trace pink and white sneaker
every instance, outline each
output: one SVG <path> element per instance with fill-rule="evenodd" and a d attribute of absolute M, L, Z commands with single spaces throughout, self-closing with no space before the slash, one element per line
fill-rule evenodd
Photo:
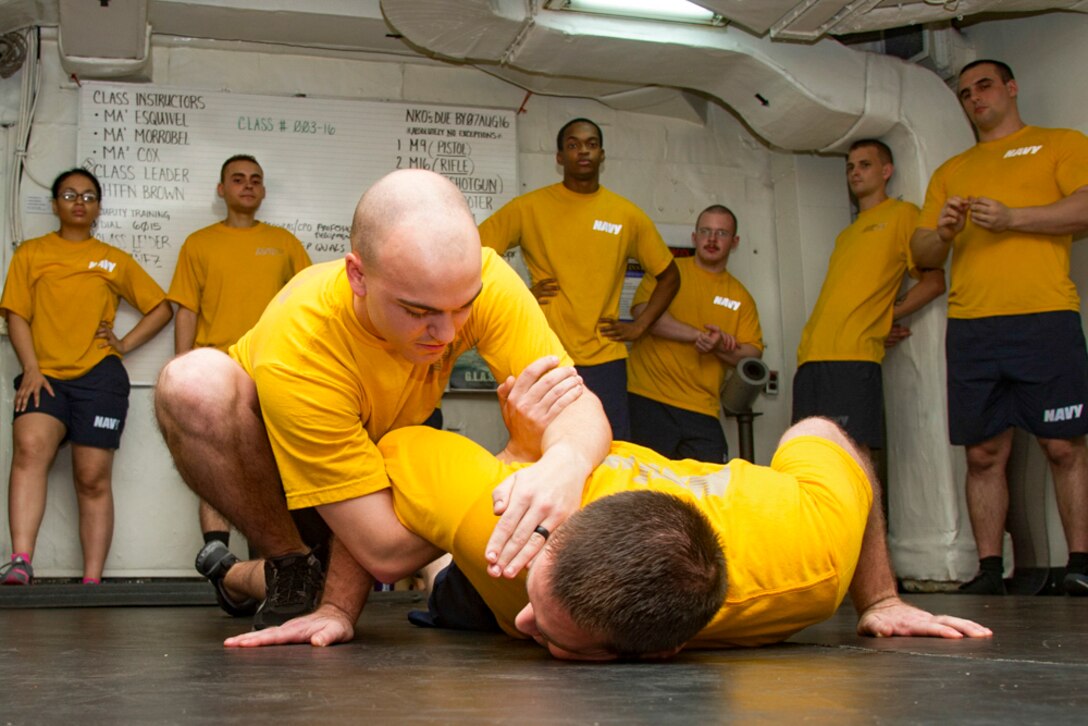
<path fill-rule="evenodd" d="M 28 585 L 32 584 L 33 578 L 33 570 L 29 561 L 18 555 L 12 555 L 12 561 L 0 567 L 0 585 Z"/>

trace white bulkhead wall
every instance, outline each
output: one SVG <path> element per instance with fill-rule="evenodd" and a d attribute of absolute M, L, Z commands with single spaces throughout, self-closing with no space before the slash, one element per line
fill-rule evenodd
<path fill-rule="evenodd" d="M 585 114 L 605 126 L 608 155 L 602 182 L 639 204 L 660 226 L 669 244 L 685 240 L 696 213 L 709 203 L 723 202 L 739 212 L 742 243 L 730 266 L 753 293 L 760 308 L 769 365 L 782 373 L 780 395 L 760 399 L 756 427 L 756 460 L 765 464 L 789 418 L 789 392 L 799 331 L 815 299 L 834 237 L 850 219 L 840 157 L 770 151 L 721 105 L 708 103 L 703 124 L 617 110 L 594 101 L 561 96 L 533 96 L 519 120 L 519 167 L 523 191 L 559 180 L 553 149 L 555 129 L 566 119 Z M 802 97 L 749 126 L 781 148 L 838 149 L 860 135 L 884 135 L 898 154 L 897 191 L 920 204 L 926 178 L 941 160 L 972 143 L 969 130 L 947 90 L 920 69 L 836 47 L 829 61 L 812 46 L 791 46 L 779 57 L 763 47 L 730 75 L 710 64 L 688 67 L 688 88 L 714 82 L 745 82 L 743 71 L 772 68 L 779 77 L 773 88 L 803 87 Z M 962 453 L 945 445 L 943 382 L 943 309 L 934 306 L 913 323 L 914 339 L 888 359 L 892 500 L 891 544 L 900 575 L 930 579 L 965 577 L 973 568 L 973 547 L 960 500 Z M 173 47 L 154 40 L 153 83 L 249 93 L 325 95 L 518 108 L 525 90 L 471 67 L 383 58 L 340 59 L 209 47 Z M 114 479 L 118 523 L 106 576 L 188 576 L 199 540 L 195 502 L 175 473 L 152 420 L 150 389 L 136 389 Z M 35 179 L 44 184 L 75 160 L 76 89 L 59 66 L 55 43 L 43 44 L 44 78 L 28 165 Z M 62 450 L 50 481 L 50 499 L 34 562 L 40 576 L 78 575 L 80 563 L 75 505 L 66 450 Z M 989 45 L 985 53 L 1012 60 L 1022 80 L 1048 64 L 1026 62 L 1039 47 L 1025 38 L 1084 34 L 1085 18 L 1075 15 L 1003 22 L 976 26 Z M 1073 106 L 1048 109 L 1053 119 L 1027 118 L 1045 125 L 1073 125 L 1084 117 L 1084 89 L 1071 93 L 1060 72 L 1051 72 L 1045 98 L 1073 98 Z M 11 410 L 11 383 L 20 367 L 7 344 L 0 354 L 0 407 Z M 475 410 L 453 414 L 471 436 L 475 425 L 494 448 L 494 415 Z M 1080 68 L 1086 51 L 1071 42 L 1046 44 L 1056 67 Z M 52 217 L 23 215 L 27 237 L 55 228 Z M 0 419 L 4 473 L 10 465 L 10 417 Z M 591 52 L 568 55 L 617 73 L 617 59 L 594 58 Z M 0 96 L 14 98 L 19 77 L 0 81 Z M 270 179 L 270 193 L 290 193 L 290 181 Z M 5 523 L 0 554 L 8 554 L 6 496 L 0 510 Z M 726 91 L 709 88 L 707 93 L 739 110 Z M 1008 31 L 1021 23 L 1036 23 L 1030 36 Z M 802 147 L 782 143 L 783 138 L 804 132 Z M 827 108 L 830 124 L 820 125 L 813 109 Z M 909 501 L 896 503 L 896 483 L 912 482 L 898 489 Z M 727 423 L 732 452 L 737 450 L 732 423 Z M 1078 255 L 1074 269 L 1088 268 Z M 11 250 L 5 246 L 5 271 Z M 4 167 L 5 188 L 11 171 Z"/>

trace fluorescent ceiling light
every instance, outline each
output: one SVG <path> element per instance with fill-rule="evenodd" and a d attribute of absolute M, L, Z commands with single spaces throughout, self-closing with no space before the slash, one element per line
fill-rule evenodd
<path fill-rule="evenodd" d="M 616 15 L 649 19 L 709 24 L 722 24 L 722 19 L 712 11 L 685 0 L 549 0 L 547 7 L 553 9 Z"/>

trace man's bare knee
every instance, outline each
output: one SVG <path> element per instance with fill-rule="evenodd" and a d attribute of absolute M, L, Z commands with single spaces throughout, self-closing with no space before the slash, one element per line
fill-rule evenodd
<path fill-rule="evenodd" d="M 1085 437 L 1078 437 L 1073 439 L 1053 439 L 1039 438 L 1038 441 L 1044 453 L 1051 464 L 1060 467 L 1070 466 L 1080 458 L 1088 456 L 1088 448 L 1085 443 Z"/>
<path fill-rule="evenodd" d="M 160 372 L 155 392 L 155 408 L 160 427 L 176 425 L 190 419 L 207 420 L 237 405 L 237 378 L 244 373 L 238 364 L 221 352 L 213 349 L 198 349 L 171 360 Z"/>
<path fill-rule="evenodd" d="M 857 452 L 857 446 L 841 427 L 831 420 L 823 417 L 808 417 L 796 422 L 784 433 L 779 442 L 779 447 L 788 440 L 798 436 L 814 436 L 830 440 L 842 446 L 852 453 Z"/>
<path fill-rule="evenodd" d="M 996 449 L 983 447 L 969 447 L 966 452 L 967 465 L 970 470 L 987 470 L 1003 464 L 1003 458 L 1000 451 Z"/>

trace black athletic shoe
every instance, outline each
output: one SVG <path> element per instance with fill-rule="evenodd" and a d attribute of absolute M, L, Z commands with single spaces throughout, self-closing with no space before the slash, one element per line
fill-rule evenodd
<path fill-rule="evenodd" d="M 239 560 L 222 541 L 214 540 L 205 544 L 196 557 L 195 566 L 196 570 L 210 581 L 215 589 L 217 602 L 224 611 L 234 617 L 246 617 L 254 615 L 259 604 L 256 599 L 248 598 L 240 602 L 234 601 L 228 594 L 223 583 L 223 579 L 229 569 Z"/>
<path fill-rule="evenodd" d="M 322 564 L 312 552 L 266 559 L 265 563 L 266 597 L 256 612 L 253 629 L 259 630 L 280 625 L 293 618 L 312 612 L 317 606 L 323 582 Z"/>
<path fill-rule="evenodd" d="M 1000 573 L 985 571 L 980 571 L 975 578 L 965 583 L 961 584 L 956 592 L 962 594 L 985 595 L 1006 595 L 1006 590 L 1004 582 Z"/>
<path fill-rule="evenodd" d="M 1063 588 L 1066 594 L 1073 596 L 1088 596 L 1088 574 L 1072 572 L 1067 572 L 1063 580 Z"/>

